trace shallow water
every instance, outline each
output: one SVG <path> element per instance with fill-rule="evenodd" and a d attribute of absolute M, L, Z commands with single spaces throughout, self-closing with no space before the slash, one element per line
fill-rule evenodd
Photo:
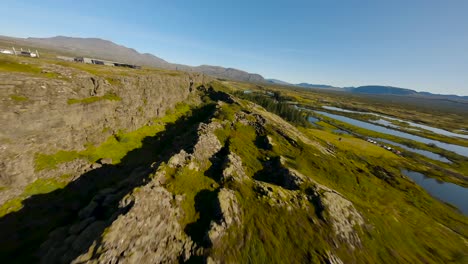
<path fill-rule="evenodd" d="M 451 204 L 457 207 L 463 214 L 468 215 L 468 189 L 452 183 L 442 182 L 432 178 L 426 177 L 424 174 L 413 171 L 407 170 L 402 170 L 402 173 L 413 180 L 417 184 L 424 188 L 428 193 L 437 198 L 443 201 Z"/>
<path fill-rule="evenodd" d="M 367 114 L 373 115 L 381 117 L 388 119 L 406 123 L 413 127 L 421 128 L 432 132 L 438 134 L 451 137 L 457 137 L 465 139 L 468 139 L 468 135 L 455 133 L 442 129 L 433 127 L 426 125 L 420 124 L 410 121 L 400 119 L 379 114 L 368 112 L 363 112 L 343 109 L 341 108 L 329 106 L 322 106 L 322 108 L 329 110 L 339 111 L 348 113 Z M 398 126 L 393 124 L 392 123 L 382 119 L 373 122 L 392 127 L 397 128 L 402 128 Z"/>
<path fill-rule="evenodd" d="M 312 124 L 317 124 L 315 123 L 319 122 L 319 119 L 311 116 L 308 117 L 309 122 L 314 123 Z"/>
<path fill-rule="evenodd" d="M 333 114 L 321 111 L 314 111 L 314 112 L 349 124 L 366 129 L 378 132 L 416 141 L 421 143 L 428 144 L 434 144 L 440 148 L 455 152 L 456 153 L 463 156 L 468 157 L 468 147 L 461 146 L 438 141 L 414 135 L 389 128 L 366 122 L 343 116 Z"/>
<path fill-rule="evenodd" d="M 388 140 L 379 138 L 374 138 L 374 140 L 388 144 L 392 144 L 391 145 L 400 147 L 411 152 L 417 153 L 424 156 L 434 160 L 436 160 L 447 163 L 452 163 L 451 161 L 444 157 L 440 155 L 429 151 L 413 148 L 409 147 L 405 145 Z"/>

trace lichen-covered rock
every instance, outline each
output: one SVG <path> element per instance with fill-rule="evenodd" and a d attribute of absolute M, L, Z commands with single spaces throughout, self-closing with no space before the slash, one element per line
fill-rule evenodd
<path fill-rule="evenodd" d="M 214 133 L 215 130 L 222 128 L 221 124 L 217 122 L 211 122 L 207 124 L 203 123 L 199 125 L 198 132 L 199 137 L 197 142 L 195 146 L 194 145 L 193 156 L 194 160 L 200 168 L 204 169 L 208 166 L 209 158 L 211 157 L 223 147 Z"/>
<path fill-rule="evenodd" d="M 248 178 L 243 167 L 241 158 L 236 154 L 232 152 L 228 154 L 227 160 L 226 167 L 223 171 L 223 179 L 221 180 L 226 181 L 233 180 L 241 182 L 246 179 Z"/>
<path fill-rule="evenodd" d="M 235 224 L 237 225 L 241 224 L 241 211 L 238 204 L 234 191 L 222 187 L 218 194 L 218 199 L 220 212 L 219 213 L 219 221 L 212 221 L 210 229 L 208 233 L 208 237 L 213 244 L 224 235 L 224 232 L 231 226 Z"/>
<path fill-rule="evenodd" d="M 127 214 L 119 216 L 105 232 L 100 243 L 95 245 L 99 254 L 93 255 L 89 260 L 90 262 L 103 263 L 173 263 L 181 259 L 187 260 L 191 254 L 193 243 L 185 234 L 182 228 L 179 224 L 178 219 L 180 213 L 178 207 L 174 206 L 174 202 L 172 194 L 156 183 L 157 182 L 153 182 L 145 186 L 134 192 L 134 205 Z M 82 260 L 87 258 L 87 253 L 77 258 L 77 260 Z"/>
<path fill-rule="evenodd" d="M 361 241 L 358 232 L 359 228 L 365 224 L 364 219 L 354 206 L 352 202 L 347 199 L 340 193 L 323 185 L 314 182 L 315 189 L 309 194 L 309 198 L 322 212 L 323 210 L 321 217 L 331 224 L 335 235 L 339 241 L 343 242 L 352 249 L 361 246 Z"/>

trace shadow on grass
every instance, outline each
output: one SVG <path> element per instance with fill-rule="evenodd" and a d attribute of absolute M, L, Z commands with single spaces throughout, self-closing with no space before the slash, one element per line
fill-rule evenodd
<path fill-rule="evenodd" d="M 292 177 L 287 169 L 281 164 L 281 160 L 279 156 L 275 156 L 277 157 L 272 157 L 268 160 L 263 162 L 262 161 L 263 169 L 255 173 L 256 174 L 252 177 L 256 180 L 265 182 L 279 186 L 289 190 L 298 190 L 299 187 Z"/>
<path fill-rule="evenodd" d="M 199 219 L 195 222 L 191 223 L 186 226 L 185 231 L 197 245 L 207 248 L 211 246 L 211 242 L 207 236 L 210 226 L 212 220 L 216 221 L 220 221 L 220 213 L 221 211 L 219 203 L 218 198 L 219 189 L 211 191 L 209 190 L 203 190 L 197 193 L 195 197 L 195 208 L 199 215 Z"/>
<path fill-rule="evenodd" d="M 175 123 L 167 124 L 166 130 L 152 137 L 147 137 L 143 140 L 141 148 L 131 151 L 116 165 L 105 165 L 100 168 L 88 171 L 62 189 L 56 190 L 50 193 L 33 196 L 23 201 L 23 208 L 17 212 L 10 213 L 0 219 L 0 260 L 10 263 L 36 263 L 40 261 L 48 263 L 65 262 L 69 263 L 78 256 L 87 252 L 93 241 L 99 241 L 104 231 L 118 216 L 126 213 L 133 205 L 130 201 L 125 208 L 119 207 L 119 202 L 136 187 L 145 185 L 153 171 L 150 164 L 155 163 L 167 162 L 170 157 L 183 149 L 191 153 L 198 138 L 197 129 L 199 123 L 209 121 L 216 109 L 216 105 L 212 103 L 193 110 L 191 115 L 180 118 Z M 205 199 L 204 195 L 200 194 L 198 204 Z M 80 227 L 85 222 L 89 224 Z"/>
<path fill-rule="evenodd" d="M 226 140 L 224 146 L 216 153 L 209 159 L 212 164 L 208 170 L 207 169 L 204 175 L 210 178 L 211 178 L 217 182 L 220 183 L 222 179 L 224 167 L 227 160 L 227 158 L 229 154 L 229 140 L 230 139 Z"/>

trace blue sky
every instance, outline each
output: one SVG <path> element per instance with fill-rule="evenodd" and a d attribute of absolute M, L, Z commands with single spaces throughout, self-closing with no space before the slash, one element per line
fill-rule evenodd
<path fill-rule="evenodd" d="M 193 65 L 207 64 L 238 68 L 251 72 L 259 73 L 268 78 L 275 78 L 295 83 L 302 82 L 329 84 L 339 86 L 356 86 L 370 84 L 390 85 L 439 93 L 468 95 L 468 0 L 426 0 L 360 1 L 356 0 L 288 1 L 239 0 L 235 1 L 106 1 L 75 1 L 61 0 L 21 1 L 15 0 L 1 6 L 0 34 L 21 37 L 47 37 L 59 35 L 82 37 L 100 37 L 136 49 L 141 52 L 149 52 L 171 62 Z"/>

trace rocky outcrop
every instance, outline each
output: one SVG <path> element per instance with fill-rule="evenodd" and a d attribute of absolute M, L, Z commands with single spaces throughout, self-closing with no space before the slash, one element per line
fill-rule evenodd
<path fill-rule="evenodd" d="M 79 151 L 92 144 L 100 144 L 107 138 L 121 130 L 131 131 L 143 126 L 154 118 L 163 116 L 167 109 L 171 109 L 178 103 L 187 101 L 191 93 L 189 88 L 192 82 L 201 83 L 210 79 L 198 74 L 179 73 L 173 75 L 149 71 L 142 75 L 134 71 L 127 73 L 122 70 L 117 73 L 110 72 L 101 77 L 75 68 L 41 62 L 41 68 L 57 76 L 51 78 L 25 73 L 0 73 L 0 108 L 2 112 L 0 119 L 1 130 L 0 135 L 0 158 L 1 162 L 0 185 L 9 189 L 0 195 L 0 204 L 23 189 L 25 185 L 39 178 L 51 176 L 49 171 L 35 171 L 35 157 L 37 153 L 52 154 L 62 150 L 70 150 Z M 55 174 L 59 175 L 68 173 L 80 175 L 86 169 L 87 161 L 83 160 L 75 164 L 61 166 Z M 105 95 L 112 95 L 112 100 L 105 99 Z M 19 101 L 16 96 L 21 96 Z"/>
<path fill-rule="evenodd" d="M 314 206 L 317 214 L 322 219 L 331 224 L 335 235 L 338 241 L 342 242 L 349 246 L 352 249 L 361 246 L 361 241 L 357 230 L 365 224 L 364 219 L 354 206 L 352 202 L 347 199 L 340 193 L 323 185 L 313 182 L 314 187 L 308 190 L 307 189 L 308 198 Z"/>
<path fill-rule="evenodd" d="M 199 139 L 197 143 L 194 147 L 193 153 L 192 155 L 194 159 L 197 163 L 197 165 L 193 164 L 189 166 L 192 168 L 197 168 L 206 169 L 208 165 L 209 158 L 211 157 L 223 147 L 214 133 L 215 130 L 222 128 L 221 124 L 217 122 L 212 122 L 208 124 L 200 124 L 198 131 Z"/>
<path fill-rule="evenodd" d="M 227 229 L 233 225 L 240 225 L 241 221 L 241 211 L 236 198 L 234 191 L 222 187 L 218 194 L 218 200 L 220 212 L 218 212 L 218 221 L 212 221 L 209 232 L 208 233 L 208 237 L 211 242 L 211 244 L 215 244 L 217 240 L 221 238 L 224 234 Z"/>
<path fill-rule="evenodd" d="M 134 205 L 127 214 L 119 216 L 105 232 L 99 246 L 92 246 L 86 253 L 75 259 L 74 263 L 81 263 L 85 261 L 104 263 L 173 263 L 179 260 L 188 260 L 191 254 L 193 243 L 187 236 L 178 222 L 178 218 L 180 214 L 180 209 L 176 205 L 178 199 L 174 199 L 172 194 L 156 183 L 150 183 L 134 192 Z"/>
<path fill-rule="evenodd" d="M 253 115 L 257 118 L 257 123 L 262 123 L 270 125 L 274 127 L 277 133 L 284 137 L 285 139 L 293 145 L 297 145 L 296 142 L 300 140 L 304 143 L 314 147 L 318 149 L 322 154 L 330 154 L 326 149 L 317 142 L 312 140 L 301 132 L 297 128 L 286 121 L 280 117 L 266 110 L 262 107 L 253 103 L 247 102 L 247 107 L 257 114 Z"/>
<path fill-rule="evenodd" d="M 222 175 L 223 177 L 222 181 L 228 181 L 232 180 L 241 182 L 246 179 L 247 179 L 247 175 L 246 175 L 243 167 L 241 158 L 236 154 L 232 152 L 228 154 L 226 165 L 226 167 L 223 171 Z"/>

